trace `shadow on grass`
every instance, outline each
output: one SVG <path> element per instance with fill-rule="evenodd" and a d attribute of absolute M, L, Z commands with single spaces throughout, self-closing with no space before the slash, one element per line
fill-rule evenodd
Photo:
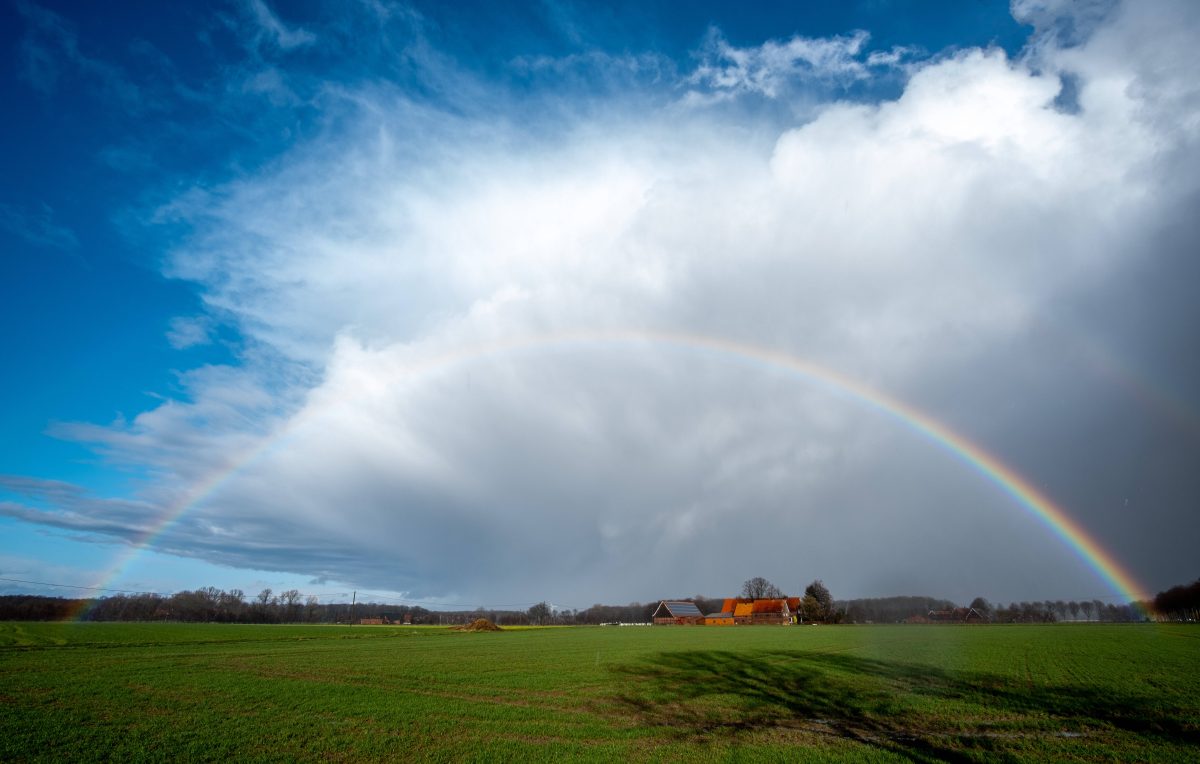
<path fill-rule="evenodd" d="M 749 652 L 695 651 L 660 653 L 638 663 L 613 668 L 626 679 L 619 702 L 647 725 L 667 728 L 683 737 L 712 737 L 757 730 L 790 729 L 837 737 L 902 755 L 914 761 L 957 761 L 1002 754 L 1014 739 L 1090 736 L 1115 729 L 1182 746 L 1200 745 L 1200 730 L 1180 720 L 1180 711 L 1150 695 L 1081 686 L 1037 685 L 986 673 L 956 671 L 848 656 L 790 651 Z"/>

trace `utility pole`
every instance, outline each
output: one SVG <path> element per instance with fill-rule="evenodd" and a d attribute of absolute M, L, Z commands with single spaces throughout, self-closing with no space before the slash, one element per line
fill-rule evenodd
<path fill-rule="evenodd" d="M 352 593 L 352 604 L 350 614 L 350 624 L 352 627 L 355 617 L 356 593 L 356 589 Z"/>

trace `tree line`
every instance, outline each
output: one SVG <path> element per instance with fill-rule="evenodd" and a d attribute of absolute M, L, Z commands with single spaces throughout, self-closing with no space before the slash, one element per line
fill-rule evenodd
<path fill-rule="evenodd" d="M 363 618 L 384 618 L 399 623 L 455 625 L 483 617 L 501 625 L 593 625 L 607 623 L 649 623 L 659 601 L 621 605 L 595 604 L 586 609 L 558 608 L 542 601 L 524 611 L 480 608 L 455 611 L 432 611 L 420 606 L 371 602 L 349 603 L 321 603 L 316 596 L 303 594 L 295 589 L 278 592 L 268 588 L 249 598 L 239 589 L 224 590 L 206 587 L 167 595 L 148 593 L 115 595 L 90 599 L 19 595 L 0 595 L 0 620 L 61 620 L 72 618 L 88 621 L 165 621 L 247 623 L 356 623 Z M 1200 621 L 1200 579 L 1190 584 L 1172 587 L 1145 603 L 1112 604 L 1101 601 L 1033 601 L 994 605 L 980 596 L 969 604 L 989 623 L 1092 622 L 1141 622 L 1151 605 L 1159 620 Z M 899 623 L 913 616 L 926 616 L 930 610 L 952 610 L 958 606 L 952 601 L 931 597 L 903 596 L 836 601 L 819 578 L 806 587 L 799 614 L 802 621 L 833 623 Z M 761 576 L 744 581 L 740 596 L 751 599 L 784 598 L 782 590 Z M 677 599 L 694 602 L 704 615 L 721 611 L 725 599 L 697 595 Z"/>
<path fill-rule="evenodd" d="M 994 605 L 984 598 L 978 597 L 967 606 L 976 610 L 986 623 L 1038 623 L 1083 621 L 1094 622 L 1133 622 L 1145 620 L 1142 609 L 1135 604 L 1108 604 L 1099 600 L 1085 601 L 1028 601 Z M 882 598 L 857 599 L 837 603 L 838 607 L 844 609 L 848 623 L 899 623 L 915 616 L 925 616 L 931 611 L 955 610 L 960 606 L 950 600 L 916 596 L 897 596 Z"/>
<path fill-rule="evenodd" d="M 220 590 L 212 586 L 166 595 L 151 593 L 121 594 L 89 599 L 52 597 L 35 595 L 0 595 L 0 620 L 52 621 L 74 619 L 85 621 L 163 621 L 270 624 L 275 623 L 350 624 L 365 618 L 429 625 L 459 625 L 484 617 L 500 625 L 580 625 L 616 622 L 648 622 L 658 603 L 633 602 L 627 605 L 596 605 L 586 609 L 557 609 L 545 602 L 538 603 L 525 611 L 481 608 L 453 611 L 434 611 L 415 605 L 370 602 L 346 603 L 321 603 L 316 596 L 303 594 L 295 589 L 281 592 L 266 589 L 249 598 L 240 589 Z"/>
<path fill-rule="evenodd" d="M 1200 621 L 1200 578 L 1188 585 L 1177 585 L 1157 594 L 1153 600 L 1154 610 L 1160 620 L 1191 622 Z"/>
<path fill-rule="evenodd" d="M 975 607 L 989 621 L 999 623 L 1058 622 L 1095 622 L 1126 623 L 1146 620 L 1143 607 L 1134 603 L 1106 603 L 1098 599 L 1089 601 L 1062 600 L 1035 602 L 1010 603 L 1006 606 L 993 606 L 985 600 L 976 598 L 982 608 Z"/>
<path fill-rule="evenodd" d="M 82 621 L 164 621 L 242 623 L 349 623 L 363 617 L 380 617 L 380 610 L 386 610 L 399 620 L 407 614 L 417 623 L 436 622 L 436 614 L 421 607 L 384 605 L 373 603 L 359 603 L 354 606 L 348 603 L 321 604 L 315 596 L 305 595 L 294 589 L 277 593 L 266 588 L 250 599 L 239 589 L 224 591 L 211 586 L 199 589 L 166 595 L 152 593 L 120 594 L 90 599 L 75 599 L 29 595 L 0 596 L 0 620 L 62 620 L 75 617 Z"/>

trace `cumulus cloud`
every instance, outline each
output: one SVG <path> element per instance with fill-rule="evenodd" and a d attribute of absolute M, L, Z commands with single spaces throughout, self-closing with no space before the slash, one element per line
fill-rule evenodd
<path fill-rule="evenodd" d="M 161 541 L 170 550 L 233 565 L 282 569 L 427 596 L 510 600 L 514 592 L 584 605 L 595 599 L 729 591 L 747 576 L 763 573 L 790 590 L 818 575 L 852 593 L 895 593 L 897 585 L 946 594 L 945 569 L 958 569 L 956 586 L 988 592 L 1002 574 L 1008 591 L 1028 591 L 1025 577 L 1053 574 L 1062 587 L 1095 592 L 1092 575 L 986 484 L 914 436 L 844 396 L 753 357 L 662 338 L 653 331 L 706 336 L 789 353 L 927 406 L 977 437 L 1008 432 L 1004 412 L 986 406 L 999 382 L 939 397 L 947 380 L 967 380 L 996 354 L 1022 358 L 1048 311 L 1122 272 L 1195 181 L 1160 160 L 1173 152 L 1194 163 L 1195 93 L 1191 42 L 1139 5 L 1122 8 L 1071 48 L 1047 44 L 1016 62 L 998 50 L 966 50 L 915 66 L 900 98 L 879 104 L 830 102 L 807 123 L 739 126 L 700 110 L 635 111 L 615 97 L 604 115 L 528 132 L 486 112 L 438 111 L 381 88 L 358 92 L 350 128 L 297 148 L 265 171 L 174 200 L 161 215 L 189 223 L 195 233 L 169 256 L 168 274 L 198 285 L 209 308 L 236 324 L 248 344 L 242 367 L 198 369 L 186 378 L 188 396 L 111 426 L 71 426 L 61 432 L 156 472 L 140 500 L 187 513 Z M 780 77 L 869 78 L 865 33 L 736 49 L 715 35 L 684 87 L 781 97 Z M 1078 112 L 1054 108 L 1067 69 L 1078 79 Z"/>

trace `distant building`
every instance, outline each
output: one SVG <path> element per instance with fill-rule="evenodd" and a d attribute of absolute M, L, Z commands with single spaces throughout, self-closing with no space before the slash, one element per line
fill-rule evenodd
<path fill-rule="evenodd" d="M 695 604 L 689 601 L 664 601 L 660 602 L 652 617 L 653 623 L 657 625 L 703 625 L 705 621 L 704 616 Z"/>
<path fill-rule="evenodd" d="M 786 597 L 777 599 L 757 599 L 752 604 L 751 623 L 758 625 L 787 625 L 793 623 L 793 616 Z"/>
<path fill-rule="evenodd" d="M 981 623 L 985 620 L 981 614 L 973 608 L 965 608 L 961 607 L 947 610 L 930 610 L 927 615 L 924 622 L 935 623 Z"/>
<path fill-rule="evenodd" d="M 704 616 L 692 601 L 661 601 L 652 617 L 653 623 L 661 625 L 712 625 L 717 626 L 740 625 L 786 625 L 798 623 L 800 612 L 801 598 L 793 597 L 751 599 L 747 598 L 724 598 L 720 611 Z"/>
<path fill-rule="evenodd" d="M 791 612 L 793 623 L 798 623 L 802 618 L 801 604 L 802 600 L 800 597 L 788 597 L 786 601 Z"/>
<path fill-rule="evenodd" d="M 800 598 L 763 598 L 759 599 L 743 598 L 727 598 L 723 600 L 720 612 L 707 617 L 705 623 L 709 623 L 709 619 L 725 616 L 724 620 L 732 619 L 734 625 L 784 625 L 796 622 Z M 714 625 L 728 625 L 723 622 Z"/>

